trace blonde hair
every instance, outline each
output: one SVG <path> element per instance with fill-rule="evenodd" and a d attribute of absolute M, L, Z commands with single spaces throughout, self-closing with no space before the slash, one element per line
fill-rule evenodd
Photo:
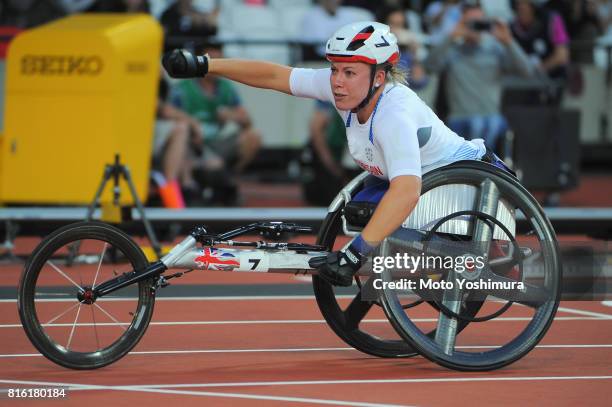
<path fill-rule="evenodd" d="M 397 65 L 392 65 L 386 72 L 386 81 L 396 83 L 402 84 L 408 86 L 408 81 L 409 73 L 408 69 L 401 67 Z"/>

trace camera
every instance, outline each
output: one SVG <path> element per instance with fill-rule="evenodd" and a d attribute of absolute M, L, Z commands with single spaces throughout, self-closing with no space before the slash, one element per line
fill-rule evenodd
<path fill-rule="evenodd" d="M 474 31 L 489 31 L 493 28 L 493 23 L 489 20 L 471 20 L 473 21 L 469 21 L 467 25 L 468 25 L 469 29 L 473 30 Z"/>

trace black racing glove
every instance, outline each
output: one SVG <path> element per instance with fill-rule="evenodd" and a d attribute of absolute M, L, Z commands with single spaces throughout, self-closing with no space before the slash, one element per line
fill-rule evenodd
<path fill-rule="evenodd" d="M 310 259 L 309 263 L 310 267 L 318 269 L 318 275 L 331 284 L 337 286 L 351 286 L 353 278 L 362 265 L 368 253 L 375 248 L 369 246 L 359 235 L 349 246 L 347 249 L 330 253 L 326 256 L 317 257 Z"/>
<path fill-rule="evenodd" d="M 187 50 L 181 49 L 177 49 L 165 54 L 162 59 L 162 65 L 171 77 L 176 78 L 187 78 L 204 77 L 208 72 L 208 56 L 197 56 Z"/>

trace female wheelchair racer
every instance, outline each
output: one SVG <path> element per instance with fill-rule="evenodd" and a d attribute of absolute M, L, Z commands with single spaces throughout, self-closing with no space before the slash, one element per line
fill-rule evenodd
<path fill-rule="evenodd" d="M 332 63 L 331 69 L 314 70 L 293 68 L 258 61 L 211 59 L 178 49 L 163 58 L 163 65 L 172 77 L 185 78 L 216 74 L 253 86 L 333 102 L 346 124 L 350 152 L 366 172 L 347 185 L 334 200 L 321 227 L 317 245 L 234 242 L 228 239 L 250 231 L 306 231 L 294 225 L 258 223 L 219 235 L 211 235 L 199 228 L 158 262 L 148 265 L 135 243 L 119 231 L 107 225 L 85 223 L 62 228 L 40 243 L 25 268 L 19 288 L 19 313 L 27 335 L 40 352 L 53 361 L 69 368 L 86 369 L 101 367 L 122 358 L 140 340 L 152 316 L 155 290 L 184 273 L 162 276 L 169 268 L 268 271 L 279 269 L 314 271 L 313 283 L 316 300 L 329 326 L 347 343 L 363 352 L 382 357 L 404 357 L 420 354 L 446 367 L 463 370 L 488 370 L 502 367 L 524 356 L 541 340 L 554 318 L 559 299 L 561 272 L 555 234 L 539 205 L 495 155 L 487 151 L 481 141 L 468 142 L 452 133 L 412 91 L 399 82 L 395 64 L 400 57 L 395 38 L 386 25 L 366 21 L 341 28 L 327 43 L 327 57 Z M 440 292 L 416 289 L 417 300 L 407 305 L 401 290 L 383 290 L 376 298 L 368 297 L 375 279 L 362 267 L 371 253 L 388 256 L 398 252 L 433 252 L 437 250 L 463 256 L 477 252 L 489 257 L 487 267 L 460 275 L 453 271 L 427 270 L 426 279 L 440 281 L 463 281 L 479 278 L 501 284 L 519 281 L 525 285 L 519 292 L 489 288 L 475 290 L 458 287 Z M 515 302 L 531 312 L 526 326 L 506 344 L 467 350 L 456 344 L 457 335 L 472 323 L 489 321 L 503 314 Z M 127 325 L 119 339 L 101 346 L 96 332 L 95 351 L 73 349 L 79 310 L 85 305 L 95 307 L 114 322 Z M 93 257 L 98 264 L 92 284 L 77 283 L 58 267 L 54 256 L 66 246 L 85 239 L 105 242 L 102 254 Z M 37 300 L 49 294 L 38 292 L 43 273 L 59 273 L 77 287 L 76 304 L 61 313 L 46 310 Z M 130 286 L 139 288 L 129 324 L 120 321 L 100 306 L 106 295 Z M 401 341 L 367 331 L 362 319 L 374 305 L 381 305 Z M 109 255 L 109 245 L 129 260 L 133 271 L 98 281 L 100 268 Z M 424 301 L 440 313 L 435 329 L 421 325 L 406 311 Z M 48 327 L 76 308 L 77 314 L 67 339 L 54 338 Z M 354 279 L 360 290 L 348 306 L 343 309 L 333 285 L 350 286 Z M 354 238 L 343 249 L 331 252 L 341 231 Z M 215 249 L 216 244 L 257 247 L 254 251 Z M 488 296 L 501 300 L 501 306 L 493 312 L 485 301 Z M 399 277 L 387 269 L 380 277 L 387 283 Z M 521 239 L 517 237 L 517 218 L 523 219 Z M 525 266 L 535 270 L 535 278 L 528 281 Z M 204 250 L 195 250 L 196 243 L 203 244 Z"/>
<path fill-rule="evenodd" d="M 379 178 L 389 181 L 368 224 L 347 248 L 312 263 L 318 267 L 320 276 L 334 285 L 347 286 L 352 283 L 353 275 L 361 267 L 363 258 L 372 253 L 382 240 L 396 230 L 413 210 L 420 196 L 421 182 L 421 167 L 466 159 L 480 160 L 486 153 L 483 141 L 466 141 L 448 129 L 426 105 L 405 84 L 405 75 L 396 68 L 400 54 L 396 38 L 387 25 L 374 22 L 362 22 L 348 25 L 338 30 L 329 40 L 326 47 L 326 56 L 332 68 L 319 70 L 292 68 L 264 62 L 226 59 L 210 59 L 206 56 L 195 57 L 185 50 L 176 50 L 164 59 L 164 66 L 170 75 L 176 77 L 188 77 L 215 74 L 255 87 L 275 90 L 292 95 L 314 98 L 333 103 L 345 122 L 349 149 L 352 156 L 362 168 Z"/>

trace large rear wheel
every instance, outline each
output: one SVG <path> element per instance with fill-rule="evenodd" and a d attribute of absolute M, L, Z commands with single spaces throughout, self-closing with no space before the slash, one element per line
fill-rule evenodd
<path fill-rule="evenodd" d="M 533 349 L 544 336 L 553 321 L 559 303 L 562 271 L 555 234 L 537 201 L 509 174 L 482 163 L 463 163 L 438 170 L 428 178 L 431 188 L 459 185 L 469 186 L 478 189 L 480 197 L 475 204 L 475 210 L 468 213 L 451 214 L 444 221 L 450 221 L 458 215 L 470 217 L 473 225 L 472 243 L 476 253 L 479 249 L 489 259 L 481 270 L 468 273 L 449 272 L 441 276 L 442 281 L 453 283 L 453 288 L 444 289 L 442 295 L 420 291 L 421 296 L 430 295 L 437 307 L 428 324 L 420 324 L 403 309 L 400 291 L 387 289 L 381 291 L 381 299 L 385 312 L 400 336 L 425 357 L 447 368 L 472 371 L 497 369 L 520 359 Z M 524 219 L 524 225 L 514 237 L 495 217 L 498 203 L 502 201 L 515 212 L 516 219 Z M 475 295 L 487 299 L 479 314 L 469 318 L 456 311 L 469 306 L 470 298 Z M 392 272 L 386 271 L 382 273 L 384 281 L 389 282 L 398 279 Z M 464 287 L 468 286 L 468 280 L 487 283 L 460 289 L 459 280 L 464 280 Z M 462 322 L 471 322 L 459 337 L 458 332 Z M 492 239 L 500 233 L 506 236 L 500 239 Z M 436 328 L 436 335 L 431 335 L 431 328 Z M 518 281 L 525 287 L 520 288 Z"/>

